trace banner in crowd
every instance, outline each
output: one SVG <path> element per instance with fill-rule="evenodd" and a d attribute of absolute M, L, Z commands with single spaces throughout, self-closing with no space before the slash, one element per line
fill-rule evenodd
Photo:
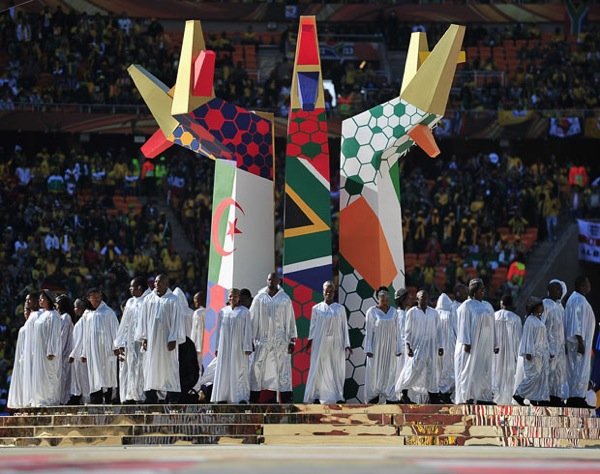
<path fill-rule="evenodd" d="M 578 219 L 579 233 L 579 260 L 582 260 L 596 263 L 600 263 L 600 220 L 593 221 Z"/>
<path fill-rule="evenodd" d="M 551 117 L 549 120 L 549 125 L 548 134 L 555 137 L 562 138 L 578 135 L 582 133 L 581 123 L 579 117 Z"/>

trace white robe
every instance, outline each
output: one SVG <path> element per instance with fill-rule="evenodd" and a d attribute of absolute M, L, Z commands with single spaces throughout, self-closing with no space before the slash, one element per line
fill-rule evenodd
<path fill-rule="evenodd" d="M 493 350 L 498 347 L 495 339 L 494 320 L 494 309 L 488 302 L 469 299 L 462 303 L 457 312 L 457 340 L 455 352 L 455 403 L 460 404 L 470 399 L 489 402 L 493 400 L 492 380 Z M 471 345 L 470 354 L 464 351 L 464 344 Z"/>
<path fill-rule="evenodd" d="M 554 301 L 547 298 L 543 300 L 544 306 L 544 317 L 547 330 L 549 346 L 549 352 L 552 357 L 549 362 L 549 391 L 550 395 L 564 400 L 568 398 L 569 390 L 567 371 L 567 365 L 565 347 L 565 311 L 560 301 Z"/>
<path fill-rule="evenodd" d="M 125 358 L 120 362 L 119 381 L 119 391 L 121 403 L 129 400 L 136 401 L 144 401 L 144 396 L 143 359 L 143 355 L 141 351 L 141 342 L 135 340 L 135 332 L 141 313 L 144 299 L 150 292 L 149 288 L 139 297 L 132 297 L 127 301 L 114 343 L 115 348 L 123 348 L 125 351 Z"/>
<path fill-rule="evenodd" d="M 191 335 L 193 326 L 193 317 L 194 311 L 190 308 L 185 294 L 181 288 L 177 287 L 173 291 L 173 293 L 178 299 L 184 319 L 186 337 L 191 339 Z"/>
<path fill-rule="evenodd" d="M 255 351 L 250 372 L 250 383 L 252 391 L 268 390 L 282 392 L 292 392 L 291 354 L 288 353 L 288 344 L 297 338 L 297 333 L 293 308 L 291 300 L 281 287 L 272 298 L 268 293 L 268 288 L 264 288 L 257 293 L 253 300 L 250 310 Z"/>
<path fill-rule="evenodd" d="M 168 350 L 168 342 L 175 341 L 177 345 L 185 342 L 186 332 L 184 317 L 181 306 L 177 298 L 169 288 L 162 297 L 154 291 L 145 297 L 142 307 L 141 315 L 136 332 L 136 340 L 140 341 L 147 340 L 147 349 L 144 358 L 144 391 L 157 390 L 171 392 L 181 392 L 179 369 L 178 347 L 171 351 Z"/>
<path fill-rule="evenodd" d="M 521 318 L 512 311 L 501 309 L 495 313 L 495 329 L 496 339 L 500 348 L 499 353 L 493 355 L 493 382 L 494 402 L 500 405 L 511 405 L 513 402 L 513 398 L 517 365 L 517 360 L 519 356 L 519 345 L 521 341 L 522 329 L 522 325 Z"/>
<path fill-rule="evenodd" d="M 30 326 L 32 343 L 34 348 L 32 355 L 30 399 L 30 405 L 34 407 L 47 406 L 54 406 L 60 404 L 61 392 L 60 378 L 62 358 L 61 320 L 57 311 L 52 310 L 50 311 L 41 311 Z M 55 357 L 51 360 L 47 359 L 50 355 Z"/>
<path fill-rule="evenodd" d="M 413 353 L 412 357 L 407 354 L 403 370 L 396 384 L 396 392 L 399 397 L 403 389 L 424 393 L 438 393 L 437 377 L 438 350 L 443 347 L 439 327 L 439 315 L 435 309 L 427 307 L 425 313 L 420 307 L 412 307 L 406 313 L 406 319 L 403 338 L 406 344 L 405 349 L 408 353 L 409 344 Z"/>
<path fill-rule="evenodd" d="M 453 392 L 455 384 L 454 363 L 454 354 L 456 345 L 457 329 L 457 320 L 456 309 L 457 307 L 447 294 L 442 293 L 437 300 L 436 309 L 439 315 L 439 323 L 438 328 L 440 335 L 439 335 L 444 351 L 443 357 L 439 357 L 437 367 L 439 393 L 445 394 Z"/>
<path fill-rule="evenodd" d="M 523 327 L 523 333 L 519 349 L 518 372 L 523 375 L 523 380 L 517 380 L 517 385 L 515 389 L 515 394 L 519 395 L 525 399 L 536 401 L 549 401 L 548 373 L 549 363 L 549 351 L 546 327 L 543 321 L 539 318 L 531 314 L 527 318 Z M 529 362 L 526 358 L 526 354 L 531 354 L 532 358 Z"/>
<path fill-rule="evenodd" d="M 218 313 L 216 333 L 217 361 L 215 369 L 213 389 L 210 402 L 218 402 L 225 401 L 231 403 L 236 403 L 249 400 L 250 390 L 249 363 L 248 356 L 245 352 L 252 352 L 252 324 L 249 310 L 241 305 L 234 308 L 226 306 Z"/>
<path fill-rule="evenodd" d="M 565 309 L 565 335 L 567 343 L 567 367 L 569 390 L 569 398 L 585 398 L 588 390 L 588 386 L 590 377 L 592 348 L 595 325 L 595 316 L 592 308 L 584 295 L 574 291 L 568 299 Z M 584 342 L 585 350 L 583 355 L 577 352 L 577 340 L 576 335 L 582 336 Z"/>
<path fill-rule="evenodd" d="M 61 320 L 61 339 L 62 343 L 61 364 L 61 403 L 65 404 L 69 401 L 71 394 L 71 369 L 72 364 L 69 363 L 69 356 L 72 350 L 73 342 L 72 336 L 73 330 L 73 325 L 71 317 L 68 313 L 65 313 L 60 316 Z"/>
<path fill-rule="evenodd" d="M 399 332 L 399 325 L 397 311 L 392 307 L 385 313 L 375 305 L 367 310 L 366 316 L 364 348 L 364 353 L 372 353 L 373 357 L 367 357 L 365 372 L 364 399 L 366 403 L 375 398 L 381 396 L 388 400 L 393 401 L 397 399 L 395 388 L 397 377 L 397 369 L 398 359 L 396 355 L 400 349 L 401 336 Z"/>
<path fill-rule="evenodd" d="M 117 358 L 114 353 L 114 342 L 118 329 L 118 320 L 114 312 L 104 301 L 94 310 L 88 310 L 84 313 L 85 321 L 81 356 L 86 358 L 90 393 L 94 393 L 105 388 L 117 388 Z"/>
<path fill-rule="evenodd" d="M 81 362 L 81 357 L 83 345 L 83 341 L 85 330 L 84 330 L 87 318 L 87 312 L 86 310 L 75 324 L 73 330 L 73 348 L 68 357 L 73 359 L 71 374 L 71 395 L 77 396 L 81 396 L 83 402 L 88 402 L 90 393 L 89 384 L 89 379 L 87 367 L 87 363 Z"/>
<path fill-rule="evenodd" d="M 337 303 L 329 304 L 322 302 L 312 307 L 308 340 L 312 341 L 310 363 L 310 367 L 305 389 L 304 403 L 312 403 L 316 398 L 322 403 L 334 403 L 344 399 L 345 359 L 345 349 L 350 347 L 349 335 L 346 312 L 343 306 Z"/>
<path fill-rule="evenodd" d="M 28 398 L 24 395 L 25 381 L 25 377 L 28 377 L 28 371 L 25 370 L 25 355 L 24 351 L 27 327 L 26 329 L 27 320 L 25 323 L 19 330 L 14 357 L 14 363 L 10 381 L 7 403 L 7 408 L 19 408 L 26 407 Z"/>
<path fill-rule="evenodd" d="M 192 318 L 192 322 L 191 339 L 195 346 L 198 357 L 198 361 L 201 372 L 202 372 L 203 362 L 202 358 L 203 352 L 204 338 L 206 311 L 204 307 L 200 307 L 194 311 Z"/>

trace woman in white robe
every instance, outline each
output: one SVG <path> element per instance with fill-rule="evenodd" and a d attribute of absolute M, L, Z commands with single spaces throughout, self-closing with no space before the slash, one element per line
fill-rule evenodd
<path fill-rule="evenodd" d="M 539 405 L 549 401 L 548 371 L 550 354 L 546 327 L 542 319 L 544 308 L 542 300 L 535 297 L 529 297 L 527 304 L 528 315 L 523 328 L 523 333 L 519 349 L 519 367 L 518 372 L 523 374 L 523 379 L 517 382 L 514 398 L 519 404 L 524 405 L 524 399 L 528 399 L 532 405 Z"/>
<path fill-rule="evenodd" d="M 514 391 L 517 362 L 519 355 L 519 345 L 521 341 L 522 331 L 522 325 L 521 318 L 510 309 L 513 307 L 512 295 L 506 294 L 501 299 L 501 309 L 495 313 L 495 329 L 496 339 L 500 348 L 499 353 L 493 355 L 494 360 L 493 367 L 493 382 L 494 402 L 499 405 L 508 405 L 512 404 Z"/>
<path fill-rule="evenodd" d="M 11 377 L 7 403 L 7 408 L 22 408 L 29 405 L 31 380 L 28 365 L 30 358 L 26 356 L 27 352 L 26 347 L 27 347 L 29 327 L 37 317 L 38 296 L 34 294 L 27 294 L 24 306 L 24 325 L 19 329 L 15 351 L 13 368 Z"/>
<path fill-rule="evenodd" d="M 73 330 L 73 323 L 74 311 L 71 299 L 66 295 L 60 295 L 57 299 L 57 309 L 60 315 L 61 321 L 61 336 L 62 346 L 61 369 L 61 404 L 65 404 L 69 401 L 71 394 L 71 365 L 69 362 L 69 357 L 73 347 L 73 340 L 72 336 Z"/>
<path fill-rule="evenodd" d="M 310 367 L 305 389 L 304 403 L 310 403 L 317 401 L 323 404 L 332 403 L 340 403 L 344 401 L 345 359 L 351 352 L 346 312 L 343 306 L 334 302 L 335 288 L 331 281 L 326 281 L 323 286 L 324 301 L 312 307 L 307 349 L 311 350 Z"/>
<path fill-rule="evenodd" d="M 397 369 L 398 359 L 397 355 L 400 337 L 398 319 L 396 308 L 389 306 L 388 288 L 382 287 L 377 291 L 378 304 L 369 308 L 366 314 L 366 331 L 364 343 L 364 350 L 367 356 L 365 373 L 364 400 L 368 403 L 379 403 L 380 399 L 392 402 L 397 401 L 395 388 L 397 376 Z"/>
<path fill-rule="evenodd" d="M 211 402 L 226 403 L 247 403 L 250 395 L 249 357 L 252 351 L 252 327 L 249 310 L 243 306 L 239 305 L 239 290 L 234 288 L 229 291 L 229 305 L 221 309 L 217 317 L 216 340 L 216 348 L 215 354 L 217 358 Z"/>
<path fill-rule="evenodd" d="M 42 290 L 39 299 L 40 312 L 31 326 L 31 338 L 34 349 L 32 356 L 31 377 L 32 381 L 30 398 L 31 406 L 35 407 L 48 406 L 55 406 L 60 403 L 61 391 L 60 379 L 62 346 L 61 333 L 61 320 L 59 314 L 54 308 L 54 297 L 50 291 Z"/>

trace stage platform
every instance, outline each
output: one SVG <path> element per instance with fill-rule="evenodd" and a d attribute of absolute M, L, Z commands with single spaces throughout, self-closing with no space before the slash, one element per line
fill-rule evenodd
<path fill-rule="evenodd" d="M 107 405 L 31 408 L 14 415 L 0 418 L 0 446 L 109 446 L 219 444 L 310 445 L 319 446 L 392 446 L 413 445 L 541 447 L 556 448 L 600 448 L 600 420 L 593 410 L 577 408 L 463 405 L 199 405 Z"/>

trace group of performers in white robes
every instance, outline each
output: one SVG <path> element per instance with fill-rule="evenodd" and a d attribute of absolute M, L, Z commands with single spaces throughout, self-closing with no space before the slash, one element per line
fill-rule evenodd
<path fill-rule="evenodd" d="M 104 302 L 101 289 L 89 289 L 86 300 L 79 299 L 73 304 L 65 294 L 55 299 L 52 292 L 44 289 L 39 295 L 27 294 L 24 307 L 25 323 L 19 332 L 9 393 L 8 408 L 18 408 L 87 403 L 95 404 L 112 403 L 115 399 L 125 403 L 155 403 L 160 399 L 177 403 L 181 389 L 179 367 L 179 353 L 187 338 L 195 337 L 194 346 L 202 350 L 205 312 L 199 303 L 199 294 L 193 299 L 197 304 L 196 312 L 190 309 L 186 299 L 183 305 L 177 294 L 168 288 L 168 277 L 160 275 L 154 280 L 154 290 L 149 289 L 144 278 L 134 278 L 130 284 L 131 297 L 124 306 L 120 323 L 113 310 Z M 194 349 L 193 359 L 196 364 L 196 381 L 199 377 L 199 363 Z"/>
<path fill-rule="evenodd" d="M 296 349 L 297 331 L 292 301 L 279 284 L 277 273 L 267 275 L 267 285 L 250 301 L 242 303 L 240 289 L 230 289 L 227 304 L 217 315 L 215 358 L 202 374 L 204 343 L 205 313 L 199 293 L 194 296 L 195 311 L 190 309 L 185 294 L 178 288 L 171 292 L 167 275 L 158 275 L 151 290 L 143 278 L 134 278 L 130 284 L 131 297 L 124 306 L 121 322 L 103 300 L 100 289 L 89 290 L 86 301 L 77 299 L 73 305 L 65 294 L 56 299 L 47 289 L 36 295 L 27 295 L 24 312 L 26 321 L 19 332 L 8 402 L 10 409 L 73 403 L 109 403 L 117 397 L 122 403 L 177 403 L 190 387 L 211 386 L 209 397 L 212 403 L 288 403 L 292 401 L 292 355 Z M 575 281 L 575 289 L 563 309 L 562 302 L 567 292 L 564 282 L 551 280 L 546 299 L 529 298 L 525 323 L 512 310 L 512 297 L 504 295 L 499 312 L 484 300 L 485 288 L 481 279 L 472 279 L 468 287 L 457 285 L 452 298 L 444 293 L 438 298 L 436 308 L 430 307 L 428 291 L 419 289 L 415 306 L 405 288 L 394 292 L 395 307 L 390 304 L 387 287 L 377 289 L 377 304 L 367 310 L 363 344 L 366 360 L 363 400 L 369 403 L 458 403 L 503 404 L 520 403 L 586 406 L 595 318 L 585 296 L 590 290 L 589 280 L 582 276 Z M 336 289 L 331 280 L 323 283 L 323 302 L 313 305 L 307 345 L 299 350 L 310 351 L 310 366 L 303 397 L 306 403 L 343 403 L 346 360 L 352 353 L 345 307 L 334 301 Z M 195 376 L 191 385 L 182 383 L 180 362 L 182 346 L 189 343 L 194 349 Z"/>

